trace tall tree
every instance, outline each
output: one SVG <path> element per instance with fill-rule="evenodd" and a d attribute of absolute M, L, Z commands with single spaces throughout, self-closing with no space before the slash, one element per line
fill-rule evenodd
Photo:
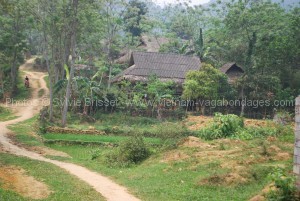
<path fill-rule="evenodd" d="M 62 127 L 66 127 L 65 126 L 67 122 L 67 114 L 68 110 L 69 102 L 71 91 L 71 85 L 74 74 L 74 66 L 76 58 L 76 51 L 75 53 L 76 43 L 77 25 L 78 21 L 77 17 L 78 11 L 78 0 L 72 0 L 70 3 L 71 10 L 71 14 L 70 16 L 72 20 L 71 21 L 70 29 L 71 43 L 70 48 L 71 56 L 70 75 L 69 79 L 68 80 L 66 91 L 65 98 L 62 115 Z"/>
<path fill-rule="evenodd" d="M 22 54 L 27 44 L 26 41 L 25 31 L 26 27 L 26 14 L 23 8 L 26 6 L 26 2 L 22 1 L 12 1 L 2 0 L 0 8 L 0 23 L 1 27 L 0 36 L 0 50 L 3 55 L 5 55 L 10 66 L 10 86 L 11 86 L 10 90 L 14 95 L 17 91 L 18 65 L 23 62 L 23 56 Z"/>
<path fill-rule="evenodd" d="M 134 43 L 133 42 L 134 37 L 140 37 L 143 31 L 141 24 L 143 19 L 145 19 L 145 16 L 148 11 L 147 5 L 143 2 L 139 0 L 130 0 L 127 6 L 127 9 L 124 15 L 124 18 L 123 18 L 125 25 L 125 30 L 129 32 L 131 35 L 132 41 L 130 42 Z"/>

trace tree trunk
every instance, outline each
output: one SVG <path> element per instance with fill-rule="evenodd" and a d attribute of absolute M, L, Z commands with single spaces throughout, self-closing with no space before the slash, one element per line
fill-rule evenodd
<path fill-rule="evenodd" d="M 4 80 L 3 76 L 3 72 L 1 68 L 0 71 L 0 84 L 1 90 L 4 96 L 4 83 L 3 78 Z"/>
<path fill-rule="evenodd" d="M 245 104 L 243 101 L 244 101 L 244 86 L 242 86 L 241 97 L 242 102 L 241 107 L 241 111 L 240 116 L 243 117 L 244 116 Z"/>
<path fill-rule="evenodd" d="M 110 89 L 111 85 L 111 79 L 112 67 L 112 63 L 113 62 L 109 61 L 109 72 L 108 85 L 107 89 Z"/>
<path fill-rule="evenodd" d="M 49 119 L 51 123 L 53 120 L 53 81 L 52 74 L 49 62 L 48 53 L 48 42 L 46 33 L 46 29 L 44 27 L 44 41 L 45 45 L 44 50 L 44 57 L 46 61 L 46 63 L 49 79 L 49 96 L 50 100 L 49 111 Z"/>
<path fill-rule="evenodd" d="M 17 60 L 17 51 L 15 47 L 12 63 L 11 72 L 11 83 L 12 89 L 11 87 L 12 94 L 15 94 L 17 91 L 17 79 L 18 75 Z"/>
<path fill-rule="evenodd" d="M 158 104 L 157 109 L 157 118 L 160 122 L 162 119 L 162 117 L 160 111 L 160 106 Z"/>
<path fill-rule="evenodd" d="M 71 64 L 70 68 L 71 68 L 70 72 L 70 76 L 68 80 L 65 98 L 62 115 L 62 127 L 65 127 L 67 120 L 68 104 L 71 92 L 71 83 L 73 78 L 74 72 L 74 65 L 76 58 L 76 54 L 75 50 L 76 44 L 76 38 L 77 20 L 77 14 L 78 0 L 73 0 L 72 6 L 73 12 L 71 28 L 71 50 L 70 50 L 72 54 Z"/>

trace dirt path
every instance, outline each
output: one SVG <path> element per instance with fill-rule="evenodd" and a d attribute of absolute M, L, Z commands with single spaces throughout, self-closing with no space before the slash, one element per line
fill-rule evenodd
<path fill-rule="evenodd" d="M 38 98 L 38 91 L 43 88 L 48 95 L 48 90 L 45 83 L 44 79 L 45 73 L 38 72 L 26 71 L 26 69 L 32 65 L 33 59 L 30 59 L 24 64 L 19 68 L 29 76 L 31 87 L 33 88 L 32 97 L 26 106 L 23 105 L 19 106 L 15 104 L 10 106 L 17 112 L 18 118 L 16 119 L 0 123 L 0 144 L 3 150 L 16 155 L 23 156 L 36 160 L 52 163 L 74 175 L 91 186 L 105 198 L 110 201 L 138 201 L 139 199 L 130 194 L 126 188 L 119 185 L 110 180 L 109 178 L 105 177 L 98 173 L 89 170 L 81 166 L 70 163 L 62 162 L 46 158 L 41 155 L 18 146 L 11 143 L 10 139 L 6 135 L 10 132 L 7 126 L 13 124 L 23 121 L 32 117 L 37 114 L 39 110 L 42 106 L 41 102 L 41 98 Z"/>

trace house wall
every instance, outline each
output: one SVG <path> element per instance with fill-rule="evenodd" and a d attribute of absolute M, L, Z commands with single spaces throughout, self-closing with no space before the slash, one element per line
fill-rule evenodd
<path fill-rule="evenodd" d="M 229 81 L 229 82 L 233 82 L 237 79 L 242 76 L 244 72 L 238 68 L 234 68 L 234 67 L 230 69 L 226 72 L 227 77 L 228 75 Z"/>

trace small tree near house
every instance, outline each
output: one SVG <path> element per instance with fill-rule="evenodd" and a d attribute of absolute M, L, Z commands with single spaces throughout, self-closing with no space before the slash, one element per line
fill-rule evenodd
<path fill-rule="evenodd" d="M 201 112 L 203 115 L 205 112 L 205 104 L 200 104 L 205 101 L 212 100 L 217 98 L 221 95 L 219 93 L 221 88 L 223 87 L 224 81 L 225 80 L 227 79 L 225 74 L 221 73 L 218 69 L 214 68 L 212 65 L 204 63 L 199 71 L 191 71 L 187 73 L 185 81 L 183 85 L 183 98 L 190 100 L 196 100 L 200 106 Z"/>
<path fill-rule="evenodd" d="M 162 118 L 161 113 L 160 109 L 164 106 L 160 105 L 162 104 L 162 99 L 166 98 L 167 99 L 173 99 L 174 89 L 174 83 L 171 81 L 167 82 L 163 82 L 159 80 L 156 76 L 150 76 L 147 84 L 146 91 L 147 95 L 148 93 L 149 99 L 152 103 L 153 110 L 156 107 L 157 117 L 160 121 Z"/>

